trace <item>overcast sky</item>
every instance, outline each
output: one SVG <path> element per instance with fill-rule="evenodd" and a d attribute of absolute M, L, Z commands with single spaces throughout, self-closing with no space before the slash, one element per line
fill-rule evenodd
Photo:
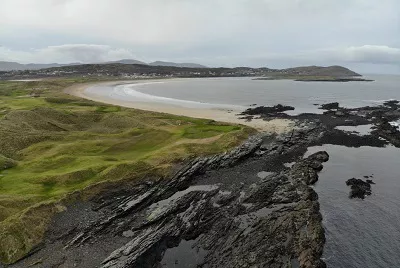
<path fill-rule="evenodd" d="M 400 0 L 136 0 L 0 0 L 0 60 L 8 61 L 44 63 L 95 62 L 130 58 L 145 61 L 163 60 L 181 62 L 194 62 L 212 66 L 264 66 L 277 68 L 304 65 L 329 65 L 340 64 L 363 73 L 400 73 Z"/>

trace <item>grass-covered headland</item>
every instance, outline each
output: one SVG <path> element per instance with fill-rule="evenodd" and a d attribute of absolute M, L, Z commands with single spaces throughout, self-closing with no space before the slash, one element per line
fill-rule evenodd
<path fill-rule="evenodd" d="M 219 153 L 236 145 L 245 139 L 254 130 L 241 126 L 224 124 L 208 120 L 190 118 L 124 108 L 99 103 L 70 96 L 63 93 L 62 89 L 75 83 L 88 82 L 82 79 L 65 79 L 24 82 L 0 81 L 0 262 L 11 263 L 21 258 L 39 244 L 54 214 L 65 209 L 65 203 L 74 198 L 82 198 L 93 193 L 91 189 L 97 189 L 111 181 L 139 180 L 145 176 L 156 175 L 167 178 L 172 166 L 176 163 L 193 156 Z"/>

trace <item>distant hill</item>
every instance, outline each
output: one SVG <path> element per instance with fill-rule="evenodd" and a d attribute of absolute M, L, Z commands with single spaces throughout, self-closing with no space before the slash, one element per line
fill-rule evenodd
<path fill-rule="evenodd" d="M 113 63 L 128 64 L 134 64 L 147 65 L 147 63 L 140 61 L 132 59 L 121 59 L 123 60 L 115 61 L 110 61 L 105 63 L 108 64 Z"/>
<path fill-rule="evenodd" d="M 79 65 L 82 63 L 57 64 L 59 63 L 41 64 L 36 64 L 32 63 L 28 64 L 22 64 L 15 62 L 0 61 L 0 71 L 20 70 L 34 70 L 50 68 L 57 67 L 68 66 Z"/>
<path fill-rule="evenodd" d="M 326 67 L 318 66 L 302 66 L 304 67 L 299 67 L 289 68 L 281 70 L 279 70 L 280 73 L 284 72 L 285 73 L 298 75 L 315 76 L 323 76 L 340 77 L 344 77 L 363 76 L 347 68 L 340 66 L 330 66 Z"/>
<path fill-rule="evenodd" d="M 22 64 L 15 62 L 0 61 L 0 71 L 23 70 L 34 70 L 52 68 L 57 67 L 81 65 L 84 63 L 78 63 L 60 64 L 56 63 L 44 64 L 36 64 L 32 63 L 28 64 Z M 199 64 L 193 63 L 180 63 L 168 62 L 158 61 L 150 63 L 149 64 L 144 62 L 132 59 L 123 59 L 123 60 L 104 62 L 99 62 L 94 64 L 137 64 L 141 65 L 160 66 L 174 67 L 187 68 L 207 68 L 207 67 Z"/>
<path fill-rule="evenodd" d="M 0 71 L 15 70 L 21 70 L 23 67 L 23 65 L 15 62 L 10 62 L 0 61 Z"/>
<path fill-rule="evenodd" d="M 149 65 L 154 66 L 167 66 L 172 67 L 189 68 L 209 68 L 206 66 L 194 63 L 178 63 L 170 62 L 158 61 L 154 61 L 156 62 L 149 63 Z"/>
<path fill-rule="evenodd" d="M 45 68 L 58 67 L 62 66 L 63 65 L 55 64 L 21 64 L 16 62 L 12 62 L 0 61 L 0 69 L 1 71 L 18 70 L 32 70 Z"/>

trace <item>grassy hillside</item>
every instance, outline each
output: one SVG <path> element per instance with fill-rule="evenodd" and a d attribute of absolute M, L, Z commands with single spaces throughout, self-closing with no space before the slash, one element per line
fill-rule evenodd
<path fill-rule="evenodd" d="M 10 263 L 22 257 L 40 242 L 52 216 L 65 208 L 58 202 L 72 192 L 80 191 L 92 185 L 110 181 L 139 179 L 147 174 L 167 175 L 171 167 L 176 163 L 189 157 L 216 153 L 224 151 L 236 145 L 246 138 L 253 130 L 242 126 L 222 124 L 211 121 L 136 110 L 101 104 L 69 96 L 62 93 L 62 88 L 85 80 L 81 79 L 66 79 L 29 82 L 0 82 L 0 250 L 0 261 Z"/>

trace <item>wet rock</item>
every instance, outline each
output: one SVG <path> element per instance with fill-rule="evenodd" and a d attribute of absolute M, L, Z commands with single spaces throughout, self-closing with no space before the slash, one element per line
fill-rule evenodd
<path fill-rule="evenodd" d="M 329 154 L 325 151 L 319 151 L 321 152 L 317 152 L 313 154 L 308 157 L 309 160 L 315 160 L 321 162 L 327 162 L 329 159 Z"/>
<path fill-rule="evenodd" d="M 338 109 L 339 107 L 339 103 L 337 102 L 331 102 L 333 103 L 322 104 L 320 107 L 320 109 L 327 110 Z"/>
<path fill-rule="evenodd" d="M 337 110 L 329 110 L 324 112 L 324 113 L 322 114 L 331 116 L 336 117 L 345 117 L 349 116 L 349 112 L 344 109 L 339 109 Z"/>
<path fill-rule="evenodd" d="M 243 115 L 252 115 L 269 116 L 273 116 L 280 113 L 291 110 L 295 110 L 295 108 L 291 106 L 287 106 L 279 104 L 271 107 L 265 106 L 261 106 L 253 108 L 250 108 L 241 113 Z"/>
<path fill-rule="evenodd" d="M 386 106 L 388 106 L 392 108 L 397 108 L 400 103 L 400 101 L 396 100 L 388 100 L 390 101 L 385 101 L 384 104 Z"/>
<path fill-rule="evenodd" d="M 374 184 L 376 183 L 371 180 L 369 179 L 365 181 L 369 184 Z"/>
<path fill-rule="evenodd" d="M 400 132 L 398 127 L 390 124 L 389 120 L 387 118 L 381 117 L 377 119 L 376 118 L 376 123 L 375 128 L 371 133 L 374 135 L 381 137 L 387 140 L 395 146 L 400 148 Z"/>
<path fill-rule="evenodd" d="M 349 196 L 351 198 L 357 198 L 364 199 L 366 195 L 371 195 L 371 187 L 370 183 L 366 182 L 361 179 L 360 179 L 353 178 L 346 181 L 346 185 L 351 187 L 351 190 Z"/>

